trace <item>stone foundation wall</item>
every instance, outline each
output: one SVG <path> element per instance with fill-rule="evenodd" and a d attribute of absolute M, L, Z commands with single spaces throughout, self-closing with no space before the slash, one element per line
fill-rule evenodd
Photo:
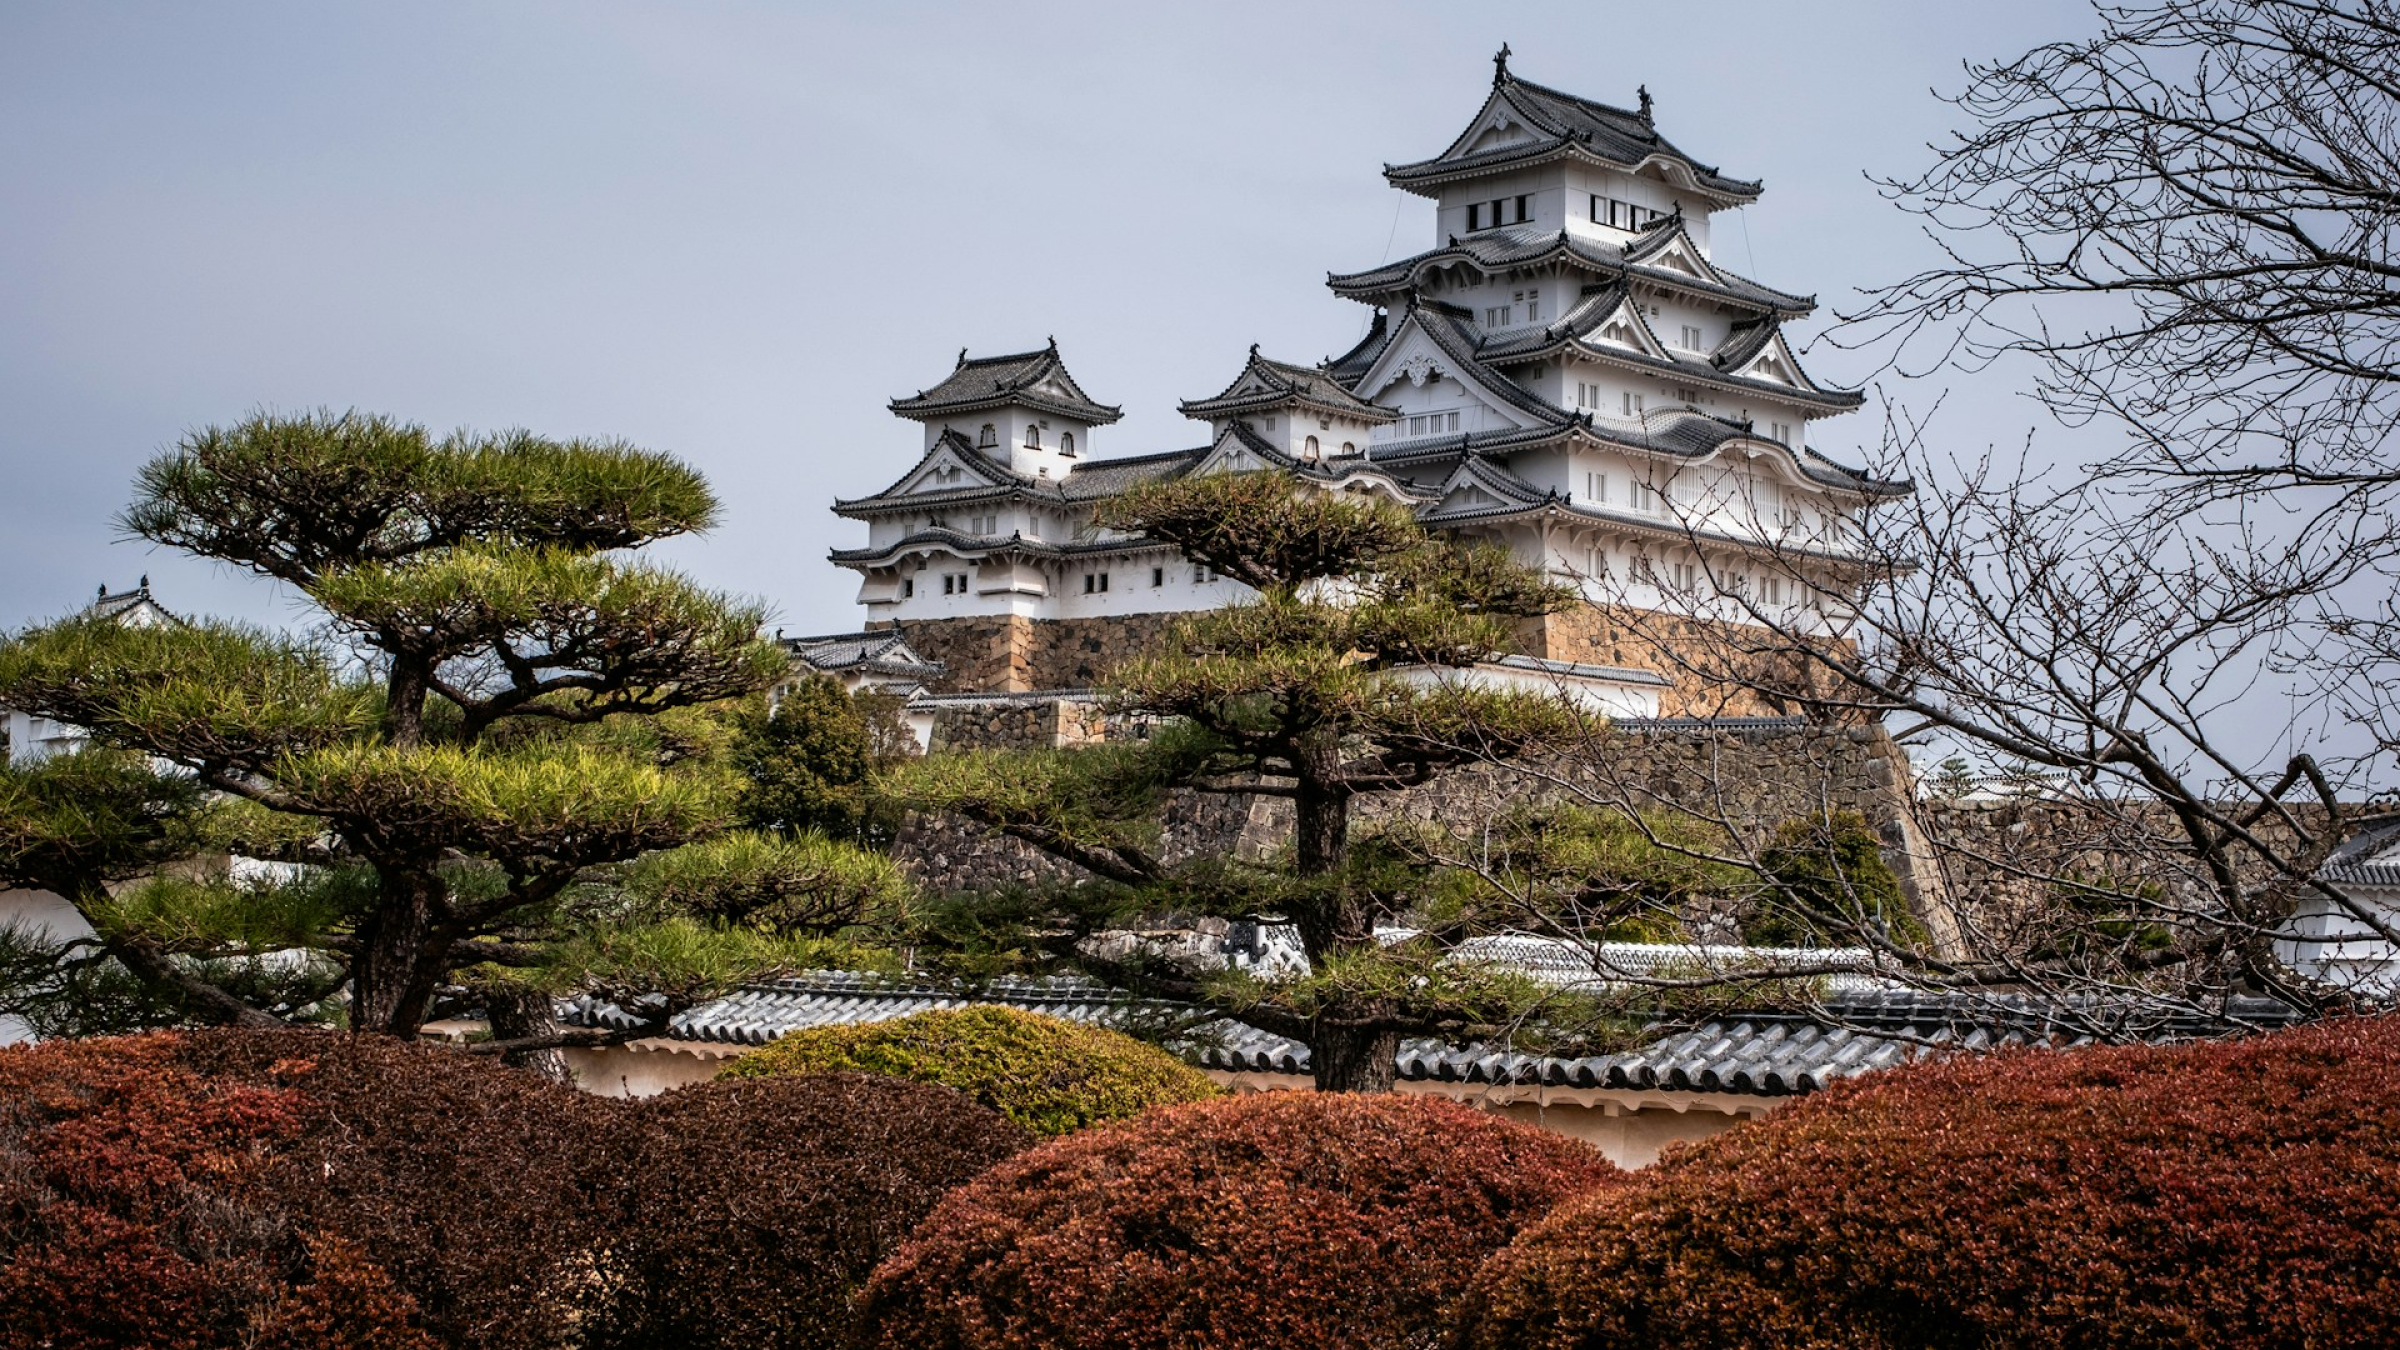
<path fill-rule="evenodd" d="M 999 702 L 983 706 L 942 707 L 933 716 L 929 753 L 1001 749 L 1064 748 L 1096 744 L 1107 739 L 1107 719 L 1100 704 L 1089 700 L 1043 699 Z"/>
<path fill-rule="evenodd" d="M 1525 623 L 1519 631 L 1524 653 L 1545 659 L 1637 668 L 1667 676 L 1675 685 L 1661 693 L 1662 717 L 1728 717 L 1781 716 L 1797 711 L 1796 703 L 1742 685 L 1710 681 L 1690 667 L 1736 669 L 1763 686 L 1792 689 L 1815 673 L 1788 657 L 1762 658 L 1747 654 L 1747 649 L 1774 642 L 1767 630 L 1753 626 L 1603 605 L 1586 605 Z"/>
<path fill-rule="evenodd" d="M 939 693 L 992 693 L 1091 688 L 1101 682 L 1111 668 L 1129 659 L 1156 650 L 1167 627 L 1182 615 L 1159 613 L 1042 621 L 1013 615 L 915 621 L 905 625 L 906 636 L 914 651 L 949 668 L 947 676 L 933 687 Z"/>

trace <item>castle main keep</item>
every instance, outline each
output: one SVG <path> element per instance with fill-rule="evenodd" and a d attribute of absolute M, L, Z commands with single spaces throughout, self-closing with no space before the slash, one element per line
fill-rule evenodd
<path fill-rule="evenodd" d="M 1859 581 L 1850 556 L 1860 514 L 1910 486 L 1876 479 L 1810 450 L 1812 423 L 1856 409 L 1860 394 L 1816 384 L 1796 361 L 1784 327 L 1811 314 L 1815 300 L 1728 272 L 1711 255 L 1712 218 L 1758 200 L 1762 186 L 1700 162 L 1661 135 L 1647 91 L 1628 110 L 1518 78 L 1501 51 L 1484 105 L 1438 155 L 1384 168 L 1390 185 L 1438 204 L 1429 248 L 1383 267 L 1328 276 L 1334 295 L 1374 308 L 1369 334 L 1350 351 L 1311 365 L 1275 359 L 1253 347 L 1224 385 L 1179 407 L 1208 430 L 1203 444 L 1159 452 L 1106 456 L 1099 443 L 1121 414 L 1077 383 L 1058 347 L 981 358 L 962 351 L 946 376 L 889 406 L 922 429 L 920 457 L 887 488 L 833 508 L 866 526 L 866 542 L 830 555 L 861 577 L 862 631 L 788 642 L 799 662 L 846 677 L 946 700 L 1082 689 L 1158 638 L 1175 615 L 1237 601 L 1247 590 L 1148 539 L 1098 528 L 1094 504 L 1138 482 L 1198 473 L 1280 469 L 1323 491 L 1372 494 L 1408 505 L 1430 529 L 1494 542 L 1582 588 L 1590 604 L 1544 620 L 1488 678 L 1543 682 L 1615 717 L 1674 715 L 1697 708 L 1656 639 L 1627 631 L 1629 609 L 1705 624 L 1786 615 L 1830 632 Z"/>

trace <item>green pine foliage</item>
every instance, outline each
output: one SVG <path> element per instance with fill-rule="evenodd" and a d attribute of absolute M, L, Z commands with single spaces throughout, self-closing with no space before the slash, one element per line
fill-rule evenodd
<path fill-rule="evenodd" d="M 1760 865 L 1770 885 L 1762 889 L 1744 924 L 1744 939 L 1754 944 L 1780 946 L 1819 945 L 1863 934 L 1909 947 L 1923 947 L 1930 937 L 1906 901 L 1897 876 L 1881 856 L 1881 839 L 1857 811 L 1836 811 L 1819 817 L 1794 819 L 1779 825 L 1772 846 L 1760 854 Z"/>
<path fill-rule="evenodd" d="M 899 822 L 888 801 L 869 790 L 872 773 L 895 758 L 892 698 L 872 693 L 850 694 L 828 675 L 810 675 L 783 688 L 771 711 L 755 704 L 740 713 L 730 761 L 746 780 L 738 810 L 745 826 L 788 838 L 806 831 L 878 847 L 889 846 Z"/>
<path fill-rule="evenodd" d="M 864 1072 L 954 1088 L 1037 1136 L 1061 1135 L 1159 1106 L 1214 1097 L 1221 1091 L 1207 1076 L 1158 1048 L 1119 1032 L 1014 1009 L 987 1005 L 920 1013 L 892 1021 L 801 1030 L 736 1059 L 720 1075 L 729 1079 L 805 1073 Z"/>
<path fill-rule="evenodd" d="M 133 534 L 286 584 L 317 608 L 307 639 L 211 620 L 137 628 L 77 617 L 24 632 L 0 648 L 0 702 L 86 728 L 135 790 L 185 795 L 141 815 L 132 799 L 75 822 L 0 783 L 0 838 L 84 837 L 99 860 L 58 886 L 100 930 L 106 957 L 201 1020 L 247 1022 L 293 1016 L 310 989 L 233 989 L 266 969 L 303 972 L 360 1029 L 408 1035 L 432 1015 L 437 991 L 462 980 L 613 988 L 650 971 L 685 997 L 823 950 L 839 931 L 898 913 L 904 888 L 889 866 L 816 836 L 720 838 L 741 819 L 743 776 L 727 763 L 723 710 L 786 675 L 784 654 L 757 636 L 763 611 L 633 556 L 643 545 L 707 528 L 717 505 L 699 474 L 668 456 L 613 442 L 551 440 L 520 432 L 442 437 L 383 417 L 321 413 L 198 429 L 142 470 L 123 522 Z M 203 866 L 118 885 L 205 850 L 194 830 L 209 817 L 227 848 L 308 865 L 296 875 L 236 882 Z"/>
<path fill-rule="evenodd" d="M 1446 965 L 1443 952 L 1477 929 L 1431 867 L 1411 868 L 1387 850 L 1355 857 L 1351 813 L 1358 799 L 1422 785 L 1461 765 L 1502 760 L 1592 730 L 1584 716 L 1556 697 L 1489 690 L 1445 675 L 1507 654 L 1519 622 L 1573 604 L 1574 595 L 1490 547 L 1429 536 L 1401 505 L 1356 494 L 1327 494 L 1283 473 L 1214 474 L 1140 486 L 1102 508 L 1102 524 L 1162 540 L 1258 593 L 1253 600 L 1184 617 L 1152 652 L 1112 673 L 1114 711 L 1152 727 L 1149 739 L 1086 751 L 939 756 L 887 772 L 885 787 L 914 809 L 959 813 L 1078 865 L 1106 884 L 1062 899 L 1043 927 L 1051 950 L 1105 976 L 1163 996 L 1197 1000 L 1310 1044 L 1321 1088 L 1388 1089 L 1399 1034 L 1502 1035 L 1570 1001 L 1502 971 Z M 1091 933 L 1133 915 L 1167 910 L 1294 925 L 1309 968 L 1288 978 L 1250 979 L 1170 969 L 1141 952 L 1083 942 Z M 1159 859 L 1158 824 L 1166 794 L 1178 788 L 1287 798 L 1297 821 L 1287 854 L 1261 863 L 1214 857 L 1171 868 Z M 1452 898 L 1442 928 L 1390 948 L 1375 940 L 1378 925 L 1411 923 L 1442 894 Z"/>

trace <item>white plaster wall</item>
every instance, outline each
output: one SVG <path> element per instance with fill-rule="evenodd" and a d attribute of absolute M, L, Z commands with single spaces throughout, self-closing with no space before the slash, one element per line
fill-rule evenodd
<path fill-rule="evenodd" d="M 741 1048 L 710 1043 L 673 1041 L 661 1038 L 637 1041 L 617 1046 L 565 1049 L 562 1053 L 575 1086 L 585 1092 L 605 1097 L 622 1098 L 646 1097 L 712 1079 Z"/>

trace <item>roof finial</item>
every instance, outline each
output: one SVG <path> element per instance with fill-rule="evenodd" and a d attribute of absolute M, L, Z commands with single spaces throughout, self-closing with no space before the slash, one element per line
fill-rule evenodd
<path fill-rule="evenodd" d="M 1495 85 L 1502 83 L 1508 78 L 1507 62 L 1512 52 L 1505 40 L 1493 58 L 1495 69 L 1494 81 Z"/>
<path fill-rule="evenodd" d="M 104 580 L 97 588 L 97 594 L 101 597 L 105 597 L 108 593 L 107 585 Z"/>
<path fill-rule="evenodd" d="M 1653 122 L 1653 99 L 1645 84 L 1637 87 L 1637 92 L 1639 103 L 1638 115 L 1643 122 L 1647 124 Z"/>
<path fill-rule="evenodd" d="M 1047 338 L 1047 350 L 1051 352 L 1055 353 L 1057 349 L 1057 344 L 1054 335 Z"/>
<path fill-rule="evenodd" d="M 1253 362 L 1259 358 L 1259 343 L 1253 342 L 1249 348 L 1249 357 Z"/>
<path fill-rule="evenodd" d="M 147 593 L 150 588 L 150 581 L 147 574 L 142 574 L 139 579 L 138 588 L 141 592 Z"/>
<path fill-rule="evenodd" d="M 962 368 L 967 361 L 968 349 L 966 346 L 962 346 L 958 356 L 956 368 Z"/>

